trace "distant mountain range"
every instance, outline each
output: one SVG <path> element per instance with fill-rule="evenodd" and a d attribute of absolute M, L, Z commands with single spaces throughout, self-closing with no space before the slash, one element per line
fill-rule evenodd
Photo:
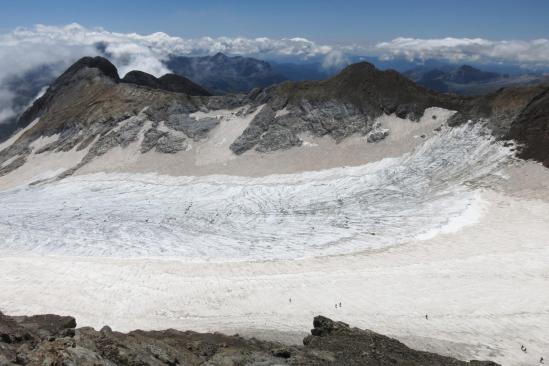
<path fill-rule="evenodd" d="M 437 67 L 425 66 L 419 66 L 402 73 L 406 76 L 420 85 L 432 90 L 440 92 L 451 92 L 463 95 L 477 95 L 484 94 L 495 91 L 503 87 L 515 85 L 525 85 L 549 82 L 549 77 L 539 73 L 535 73 L 531 72 L 518 75 L 510 75 L 506 73 L 501 74 L 496 72 L 484 71 L 469 65 L 454 66 L 448 65 L 442 65 Z"/>
<path fill-rule="evenodd" d="M 190 95 L 220 95 L 234 93 L 247 93 L 256 88 L 262 88 L 288 81 L 325 80 L 335 75 L 340 70 L 336 68 L 326 68 L 316 59 L 306 63 L 270 62 L 249 57 L 233 56 L 218 53 L 212 56 L 195 57 L 177 56 L 170 56 L 164 65 L 174 73 L 157 78 L 141 71 L 132 71 L 122 78 L 121 82 L 129 82 L 157 89 L 186 93 Z M 439 60 L 429 60 L 420 65 L 404 60 L 382 60 L 374 57 L 366 58 L 380 69 L 395 69 L 417 84 L 432 90 L 445 93 L 449 92 L 464 95 L 480 95 L 495 91 L 505 86 L 535 84 L 549 82 L 549 77 L 539 72 L 529 72 L 515 68 L 494 67 L 487 71 L 468 65 L 456 66 Z M 42 65 L 23 74 L 6 79 L 1 87 L 10 91 L 14 96 L 11 107 L 14 115 L 0 124 L 0 141 L 6 140 L 17 128 L 16 121 L 21 114 L 60 73 L 57 67 L 50 65 Z M 505 73 L 492 71 L 510 71 Z"/>
<path fill-rule="evenodd" d="M 320 62 L 298 63 L 286 63 L 260 60 L 255 58 L 238 56 L 228 56 L 222 53 L 217 53 L 216 55 L 199 57 L 173 56 L 164 64 L 175 73 L 186 77 L 201 85 L 214 94 L 220 95 L 230 93 L 248 92 L 257 87 L 265 87 L 280 83 L 284 81 L 322 80 L 334 75 L 340 70 L 336 68 L 324 68 Z"/>
<path fill-rule="evenodd" d="M 268 62 L 252 58 L 239 56 L 230 57 L 220 53 L 215 54 L 217 55 L 200 57 L 173 56 L 166 62 L 166 66 L 175 73 L 187 77 L 205 88 L 214 94 L 222 94 L 243 92 L 247 92 L 256 87 L 264 87 L 282 82 L 289 79 L 288 78 L 274 71 Z"/>

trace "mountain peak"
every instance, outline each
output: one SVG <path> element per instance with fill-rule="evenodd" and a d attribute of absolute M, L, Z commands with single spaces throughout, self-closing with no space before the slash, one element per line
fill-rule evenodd
<path fill-rule="evenodd" d="M 108 84 L 117 84 L 120 80 L 117 69 L 110 61 L 103 57 L 98 56 L 96 57 L 82 57 L 73 64 L 51 84 L 46 93 L 34 102 L 31 107 L 26 110 L 18 119 L 17 124 L 20 127 L 24 127 L 40 116 L 57 97 L 62 95 L 67 88 L 77 87 L 82 80 L 93 79 L 98 76 L 102 76 L 102 81 Z"/>
<path fill-rule="evenodd" d="M 229 57 L 223 53 L 221 52 L 217 52 L 216 54 L 212 56 L 212 58 L 221 60 L 226 59 L 230 58 Z"/>
<path fill-rule="evenodd" d="M 109 60 L 105 58 L 100 56 L 92 57 L 87 56 L 81 58 L 77 61 L 64 72 L 61 77 L 74 74 L 84 68 L 92 68 L 97 69 L 104 75 L 118 82 L 120 79 L 116 66 L 112 64 Z"/>
<path fill-rule="evenodd" d="M 459 69 L 456 70 L 469 71 L 482 71 L 470 65 L 464 64 L 457 68 Z"/>
<path fill-rule="evenodd" d="M 335 77 L 339 76 L 344 75 L 348 73 L 368 73 L 378 71 L 375 66 L 371 63 L 366 61 L 362 61 L 362 62 L 355 63 L 347 66 Z"/>

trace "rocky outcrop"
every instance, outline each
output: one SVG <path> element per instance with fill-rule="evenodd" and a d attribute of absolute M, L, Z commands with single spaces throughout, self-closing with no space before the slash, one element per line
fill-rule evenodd
<path fill-rule="evenodd" d="M 534 86 L 527 86 L 508 88 L 503 88 L 494 93 L 475 98 L 466 98 L 462 107 L 458 112 L 452 116 L 448 123 L 451 125 L 457 125 L 466 122 L 470 120 L 475 121 L 483 120 L 497 138 L 504 138 L 508 134 L 512 124 L 522 111 L 534 98 L 546 89 L 540 85 Z"/>
<path fill-rule="evenodd" d="M 525 159 L 534 159 L 541 162 L 549 169 L 549 87 L 541 93 L 531 100 L 531 101 L 522 111 L 512 123 L 507 137 L 515 140 L 522 145 L 520 149 L 519 156 Z"/>
<path fill-rule="evenodd" d="M 110 365 L 185 365 L 189 366 L 200 365 L 336 365 L 340 366 L 353 365 L 421 365 L 425 366 L 462 365 L 492 366 L 497 364 L 487 361 L 476 361 L 466 362 L 435 354 L 413 350 L 396 340 L 371 331 L 351 328 L 345 323 L 333 321 L 321 316 L 315 317 L 311 334 L 304 339 L 303 346 L 289 346 L 278 343 L 244 338 L 237 335 L 230 336 L 218 333 L 199 333 L 188 331 L 184 332 L 175 330 L 153 331 L 136 330 L 126 334 L 113 331 L 107 325 L 98 331 L 88 327 L 76 329 L 75 318 L 52 315 L 42 315 L 27 317 L 10 317 L 0 313 L 0 365 Z"/>
<path fill-rule="evenodd" d="M 427 107 L 440 107 L 457 111 L 447 123 L 451 125 L 458 125 L 469 121 L 485 123 L 497 138 L 516 138 L 526 145 L 535 144 L 534 150 L 526 148 L 521 156 L 533 158 L 542 161 L 540 153 L 541 146 L 547 146 L 546 140 L 532 131 L 545 131 L 542 122 L 529 122 L 530 119 L 542 120 L 548 114 L 541 106 L 543 102 L 532 103 L 548 88 L 542 85 L 503 88 L 493 93 L 474 98 L 433 92 L 419 86 L 395 71 L 380 71 L 366 61 L 349 66 L 334 77 L 325 81 L 289 82 L 264 90 L 254 90 L 247 96 L 257 104 L 267 103 L 264 110 L 256 116 L 245 131 L 231 146 L 233 152 L 239 155 L 250 149 L 265 152 L 301 145 L 300 134 L 307 133 L 317 136 L 330 136 L 338 142 L 354 134 L 366 135 L 369 142 L 376 142 L 386 137 L 391 132 L 375 126 L 375 119 L 383 114 L 393 114 L 400 118 L 418 121 Z M 518 133 L 520 126 L 527 126 L 532 133 L 529 138 Z M 516 126 L 511 133 L 511 126 Z M 538 115 L 534 117 L 534 109 Z"/>
<path fill-rule="evenodd" d="M 157 130 L 157 129 L 153 127 L 146 131 L 144 135 L 144 139 L 141 146 L 141 152 L 145 153 L 149 151 L 154 148 L 156 152 L 167 153 L 172 154 L 182 150 L 185 150 L 188 146 L 185 138 L 180 136 L 176 136 L 169 132 Z"/>
<path fill-rule="evenodd" d="M 251 92 L 248 97 L 257 104 L 267 103 L 262 112 L 257 115 L 244 132 L 231 146 L 233 153 L 240 154 L 252 148 L 262 152 L 288 148 L 301 145 L 300 134 L 307 133 L 316 136 L 330 136 L 338 142 L 354 134 L 366 135 L 373 130 L 375 119 L 383 114 L 394 114 L 398 117 L 418 121 L 426 108 L 436 106 L 457 110 L 465 107 L 465 102 L 461 98 L 434 93 L 419 86 L 395 71 L 380 71 L 366 61 L 348 67 L 335 77 L 325 81 L 287 82 L 267 90 Z M 373 139 L 377 140 L 386 136 L 386 132 L 375 131 Z"/>

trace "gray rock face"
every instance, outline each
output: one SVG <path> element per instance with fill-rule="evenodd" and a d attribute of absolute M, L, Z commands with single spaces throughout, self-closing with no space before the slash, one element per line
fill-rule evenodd
<path fill-rule="evenodd" d="M 536 96 L 513 122 L 507 136 L 516 140 L 522 145 L 519 156 L 526 159 L 534 159 L 541 162 L 549 169 L 549 87 L 545 91 Z"/>
<path fill-rule="evenodd" d="M 186 114 L 173 114 L 175 115 L 170 115 L 166 123 L 167 126 L 175 130 L 183 132 L 186 135 L 195 140 L 199 140 L 206 137 L 209 131 L 215 127 L 219 124 L 219 120 L 215 118 L 203 118 L 199 120 L 193 118 Z"/>
<path fill-rule="evenodd" d="M 336 365 L 340 366 L 355 365 L 388 365 L 427 366 L 460 365 L 497 366 L 494 362 L 484 361 L 465 362 L 431 353 L 412 350 L 396 340 L 371 331 L 351 328 L 347 324 L 319 316 L 314 319 L 311 335 L 305 338 L 302 346 L 286 346 L 279 343 L 242 338 L 237 335 L 229 336 L 218 333 L 200 333 L 171 330 L 159 331 L 134 331 L 126 334 L 113 331 L 107 326 L 98 331 L 88 327 L 76 329 L 75 318 L 52 315 L 41 315 L 29 317 L 10 317 L 0 313 L 0 365 L 61 365 L 88 366 L 137 365 L 184 365 L 188 366 L 209 365 L 262 365 L 266 366 L 283 365 L 305 366 L 310 365 Z"/>
<path fill-rule="evenodd" d="M 252 148 L 259 143 L 263 133 L 271 127 L 271 123 L 275 117 L 275 113 L 270 106 L 265 106 L 253 119 L 250 124 L 236 140 L 231 144 L 230 149 L 236 154 L 240 154 Z"/>
<path fill-rule="evenodd" d="M 298 136 L 303 133 L 308 133 L 318 137 L 328 135 L 338 142 L 356 133 L 365 135 L 371 128 L 371 122 L 367 116 L 361 113 L 359 109 L 349 104 L 343 104 L 333 100 L 315 104 L 308 100 L 304 100 L 297 106 L 286 107 L 281 98 L 272 98 L 255 117 L 239 138 L 230 147 L 235 154 L 240 154 L 253 148 L 260 152 L 266 152 L 290 148 L 296 146 L 300 146 L 302 142 Z M 285 106 L 288 112 L 277 116 L 277 111 L 281 111 Z"/>
<path fill-rule="evenodd" d="M 170 154 L 176 153 L 180 151 L 185 150 L 187 146 L 185 138 L 181 137 L 174 136 L 173 134 L 168 133 L 163 136 L 159 138 L 156 147 L 156 151 L 158 152 Z"/>
<path fill-rule="evenodd" d="M 160 138 L 164 137 L 167 133 L 165 132 L 160 131 L 155 128 L 150 128 L 145 132 L 143 141 L 141 147 L 141 153 L 145 153 L 156 147 Z"/>
<path fill-rule="evenodd" d="M 270 151 L 292 147 L 301 144 L 298 137 L 302 132 L 317 136 L 331 136 L 337 143 L 354 134 L 365 135 L 372 130 L 373 121 L 382 114 L 395 114 L 399 117 L 418 121 L 427 107 L 437 106 L 457 110 L 463 102 L 458 98 L 434 94 L 416 85 L 404 77 L 393 71 L 379 71 L 367 63 L 360 63 L 348 67 L 335 77 L 326 81 L 293 83 L 287 82 L 265 90 L 254 90 L 247 96 L 256 104 L 267 104 L 263 111 L 257 115 L 250 125 L 231 147 L 233 153 L 240 154 L 254 148 L 258 151 Z M 372 140 L 378 140 L 386 136 L 386 132 L 376 131 L 372 136 Z M 280 113 L 283 109 L 286 113 Z"/>
<path fill-rule="evenodd" d="M 138 135 L 144 123 L 143 118 L 131 117 L 127 122 L 120 127 L 100 136 L 97 141 L 90 150 L 90 153 L 95 156 L 99 156 L 104 154 L 115 146 L 127 147 L 131 143 L 137 140 Z"/>

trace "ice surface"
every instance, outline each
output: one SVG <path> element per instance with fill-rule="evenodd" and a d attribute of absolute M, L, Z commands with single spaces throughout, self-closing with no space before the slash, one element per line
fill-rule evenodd
<path fill-rule="evenodd" d="M 510 162 L 510 151 L 487 137 L 480 126 L 444 130 L 425 141 L 412 135 L 431 132 L 441 120 L 431 120 L 409 125 L 386 117 L 392 135 L 377 144 L 368 144 L 356 161 L 376 161 L 381 155 L 394 157 L 366 165 L 262 177 L 214 176 L 189 177 L 115 172 L 76 176 L 62 181 L 0 190 L 0 311 L 12 314 L 58 313 L 76 316 L 80 326 L 100 327 L 107 323 L 117 330 L 177 328 L 270 336 L 278 332 L 299 331 L 292 339 L 298 340 L 310 330 L 312 317 L 320 314 L 393 336 L 413 347 L 465 359 L 490 359 L 505 365 L 534 365 L 549 347 L 549 226 L 549 172 L 533 162 Z M 15 172 L 20 182 L 54 167 L 62 167 L 80 158 L 73 152 L 32 155 L 30 161 Z M 339 152 L 346 141 L 328 150 L 323 143 L 305 148 L 322 161 Z M 311 159 L 297 148 L 283 152 L 303 161 L 310 170 Z M 131 146 L 115 153 L 131 159 L 138 150 Z M 201 153 L 219 158 L 209 148 L 221 141 L 225 130 Z M 279 157 L 273 154 L 261 162 L 271 164 Z M 419 144 L 408 156 L 399 153 Z M 528 346 L 527 355 L 520 350 L 520 343 Z"/>
<path fill-rule="evenodd" d="M 1 192 L 0 233 L 3 239 L 0 245 L 0 252 L 5 255 L 21 255 L 26 253 L 52 255 L 130 257 L 178 257 L 190 260 L 210 260 L 291 259 L 377 249 L 400 243 L 411 238 L 430 238 L 438 232 L 454 231 L 477 220 L 482 209 L 482 200 L 476 189 L 487 177 L 498 172 L 501 164 L 509 159 L 510 151 L 486 135 L 480 126 L 467 125 L 459 128 L 445 129 L 427 141 L 410 154 L 357 167 L 338 168 L 321 171 L 252 178 L 221 176 L 197 177 L 174 177 L 145 174 L 97 174 L 73 177 L 55 183 L 21 187 Z"/>

